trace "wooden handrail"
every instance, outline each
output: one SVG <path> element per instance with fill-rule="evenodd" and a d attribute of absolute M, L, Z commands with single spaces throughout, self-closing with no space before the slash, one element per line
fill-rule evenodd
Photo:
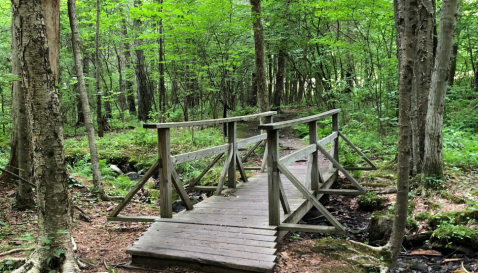
<path fill-rule="evenodd" d="M 243 116 L 225 118 L 215 119 L 203 120 L 183 122 L 161 123 L 155 123 L 143 124 L 143 128 L 153 128 L 157 129 L 164 128 L 175 128 L 186 127 L 206 125 L 210 125 L 227 123 L 231 122 L 246 121 L 252 119 L 276 115 L 278 113 L 275 111 L 266 112 L 255 114 Z"/>
<path fill-rule="evenodd" d="M 275 130 L 305 123 L 313 122 L 338 113 L 342 110 L 340 109 L 334 109 L 329 111 L 319 114 L 307 117 L 290 120 L 281 122 L 259 125 L 259 129 L 270 131 L 271 130 Z"/>

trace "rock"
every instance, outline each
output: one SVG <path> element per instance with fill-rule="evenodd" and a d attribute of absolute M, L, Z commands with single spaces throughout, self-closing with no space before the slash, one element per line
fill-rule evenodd
<path fill-rule="evenodd" d="M 123 174 L 123 173 L 119 167 L 115 165 L 110 165 L 110 169 L 116 173 L 119 174 Z"/>
<path fill-rule="evenodd" d="M 428 266 L 426 264 L 418 262 L 415 262 L 411 264 L 410 267 L 411 270 L 415 270 L 421 272 L 428 272 Z"/>
<path fill-rule="evenodd" d="M 140 177 L 140 175 L 138 173 L 134 172 L 129 172 L 126 174 L 125 175 L 129 177 L 130 180 L 134 181 L 139 179 Z"/>
<path fill-rule="evenodd" d="M 476 253 L 472 248 L 467 246 L 455 244 L 446 244 L 439 242 L 433 242 L 432 245 L 432 249 L 440 251 L 444 253 L 448 253 L 463 254 L 470 257 L 475 257 Z"/>
<path fill-rule="evenodd" d="M 172 203 L 172 211 L 176 213 L 177 213 L 186 209 L 182 202 L 177 200 Z"/>
<path fill-rule="evenodd" d="M 388 240 L 389 236 L 390 236 L 393 224 L 393 215 L 389 214 L 382 214 L 374 213 L 371 218 L 369 228 L 369 241 L 371 242 L 380 241 L 384 241 Z"/>

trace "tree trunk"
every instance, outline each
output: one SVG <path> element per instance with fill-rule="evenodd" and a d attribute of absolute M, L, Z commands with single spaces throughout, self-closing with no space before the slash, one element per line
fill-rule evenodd
<path fill-rule="evenodd" d="M 461 29 L 459 28 L 456 29 L 455 41 L 453 45 L 451 62 L 450 69 L 449 77 L 448 80 L 448 84 L 449 86 L 453 86 L 454 84 L 454 80 L 456 71 L 457 63 L 458 50 L 460 41 L 460 37 Z M 459 20 L 460 20 L 460 18 L 456 19 Z"/>
<path fill-rule="evenodd" d="M 129 71 L 131 68 L 131 56 L 130 47 L 129 43 L 125 41 L 124 44 L 124 48 L 125 66 L 127 71 L 127 75 L 125 80 L 125 84 L 126 96 L 128 104 L 128 108 L 130 115 L 136 115 L 136 109 L 134 92 L 132 91 L 133 83 L 130 79 L 129 74 L 128 76 Z M 125 38 L 128 34 L 126 25 L 127 23 L 125 18 L 123 18 L 121 25 L 122 29 L 122 33 Z"/>
<path fill-rule="evenodd" d="M 36 186 L 38 213 L 38 231 L 35 249 L 26 261 L 25 265 L 14 272 L 49 272 L 53 270 L 60 272 L 79 272 L 72 250 L 71 235 L 72 220 L 71 215 L 73 206 L 69 195 L 68 176 L 64 155 L 62 121 L 58 91 L 56 87 L 58 81 L 59 65 L 59 22 L 60 0 L 17 0 L 12 2 L 12 9 L 19 14 L 14 23 L 19 52 L 19 56 L 22 75 L 22 85 L 24 89 L 27 108 L 28 127 L 32 145 L 33 181 Z"/>
<path fill-rule="evenodd" d="M 399 41 L 398 55 L 400 56 L 399 83 L 399 119 L 397 181 L 397 197 L 395 205 L 394 221 L 391 236 L 387 246 L 391 251 L 391 263 L 396 264 L 400 252 L 406 225 L 409 187 L 409 176 L 411 153 L 411 135 L 410 114 L 414 61 L 416 57 L 416 37 L 417 11 L 418 5 L 417 0 L 408 0 L 404 1 L 395 1 L 396 6 L 400 2 L 399 6 L 395 8 L 395 20 L 397 28 L 397 33 Z"/>
<path fill-rule="evenodd" d="M 100 83 L 100 70 L 99 47 L 99 38 L 100 16 L 100 7 L 99 0 L 96 0 L 96 24 L 95 47 L 95 55 L 96 77 L 96 100 L 97 110 L 96 108 L 97 114 L 98 136 L 103 138 L 104 134 L 103 120 L 102 111 L 102 97 Z"/>
<path fill-rule="evenodd" d="M 414 65 L 414 74 L 412 88 L 411 115 L 412 133 L 412 170 L 414 174 L 420 173 L 423 166 L 424 148 L 425 125 L 428 102 L 428 91 L 430 88 L 431 77 L 433 68 L 433 36 L 435 24 L 434 0 L 419 0 L 418 7 L 418 25 L 419 25 L 417 37 L 417 54 Z"/>
<path fill-rule="evenodd" d="M 149 117 L 149 113 L 152 109 L 153 93 L 148 82 L 148 80 L 145 68 L 145 59 L 143 50 L 138 48 L 141 44 L 143 40 L 136 38 L 135 41 L 135 69 L 137 88 L 138 110 L 138 119 L 141 121 L 146 122 Z M 135 31 L 139 32 L 142 25 L 142 21 L 138 18 L 134 20 Z M 134 3 L 135 7 L 139 7 L 141 4 L 141 0 L 135 0 Z"/>
<path fill-rule="evenodd" d="M 426 180 L 432 179 L 444 179 L 443 168 L 442 150 L 443 142 L 442 130 L 443 122 L 443 117 L 445 106 L 445 99 L 449 74 L 450 62 L 453 47 L 455 26 L 457 12 L 458 0 L 444 0 L 442 4 L 439 27 L 439 33 L 436 58 L 432 76 L 432 81 L 429 93 L 429 102 L 426 120 L 425 147 L 425 153 L 423 171 L 422 177 Z"/>
<path fill-rule="evenodd" d="M 282 48 L 281 50 L 280 48 L 277 58 L 277 66 L 276 83 L 273 98 L 273 110 L 277 110 L 280 111 L 281 98 L 284 90 L 284 81 L 285 59 L 285 53 Z"/>
<path fill-rule="evenodd" d="M 263 28 L 261 16 L 261 0 L 250 0 L 252 7 L 251 11 L 253 19 L 254 42 L 255 44 L 255 73 L 256 79 L 257 97 L 259 109 L 260 112 L 265 112 L 269 110 L 269 100 L 267 92 L 266 66 L 265 61 L 265 50 Z"/>
<path fill-rule="evenodd" d="M 75 5 L 75 0 L 68 0 L 68 12 L 72 37 L 72 44 L 75 66 L 79 87 L 80 99 L 85 122 L 85 128 L 87 133 L 89 145 L 91 164 L 93 180 L 93 184 L 98 195 L 102 200 L 107 200 L 108 198 L 104 191 L 102 183 L 102 179 L 99 164 L 99 160 L 96 142 L 95 133 L 88 100 L 87 91 L 84 78 L 83 69 L 83 63 L 80 50 L 79 33 Z"/>
<path fill-rule="evenodd" d="M 15 119 L 17 134 L 17 139 L 18 143 L 17 150 L 19 176 L 28 181 L 31 181 L 32 169 L 30 139 L 28 129 L 28 125 L 24 92 L 20 82 L 15 81 L 12 83 L 13 93 L 13 100 L 12 105 L 14 105 L 12 110 L 15 111 Z M 16 198 L 16 208 L 19 210 L 33 209 L 35 205 L 32 193 L 32 189 L 30 185 L 20 182 L 18 185 L 18 190 Z M 16 38 L 16 31 L 15 27 L 12 27 L 12 74 L 20 76 L 21 74 L 21 69 L 18 56 L 18 48 Z M 15 21 L 18 14 L 13 13 L 12 21 Z"/>
<path fill-rule="evenodd" d="M 159 122 L 163 122 L 164 120 L 162 115 L 165 113 L 166 109 L 166 97 L 165 74 L 165 63 L 164 65 L 165 59 L 164 57 L 165 53 L 164 48 L 163 25 L 163 21 L 164 20 L 160 19 L 159 24 L 159 32 L 160 36 L 158 39 L 159 47 L 158 51 L 159 59 L 159 63 L 158 67 L 159 71 L 159 107 L 160 111 Z M 161 5 L 163 4 L 163 0 L 158 0 L 159 4 Z M 162 5 L 160 11 L 162 12 L 163 10 Z"/>

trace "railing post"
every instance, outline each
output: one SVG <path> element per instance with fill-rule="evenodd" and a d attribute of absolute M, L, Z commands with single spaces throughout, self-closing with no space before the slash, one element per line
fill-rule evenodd
<path fill-rule="evenodd" d="M 161 218 L 172 218 L 172 198 L 171 175 L 172 165 L 170 157 L 170 128 L 162 128 L 157 130 L 158 136 L 158 157 L 159 167 L 160 189 L 160 212 Z"/>
<path fill-rule="evenodd" d="M 278 166 L 279 152 L 279 134 L 278 130 L 269 130 L 267 133 L 267 144 L 268 158 L 267 162 L 268 176 L 268 194 L 269 216 L 269 225 L 274 226 L 280 226 L 280 204 L 279 200 L 280 190 L 280 182 Z"/>
<path fill-rule="evenodd" d="M 318 150 L 316 147 L 316 151 L 312 153 L 311 157 L 312 161 L 311 168 L 311 190 L 315 190 L 314 191 L 319 189 L 319 165 Z M 317 121 L 311 121 L 313 122 L 309 122 L 309 136 L 310 144 L 318 145 L 317 132 Z"/>
<path fill-rule="evenodd" d="M 266 164 L 267 166 L 268 150 L 268 146 L 266 141 L 266 145 L 263 157 L 263 161 L 262 162 L 260 171 L 261 173 L 265 172 Z M 266 116 L 264 119 L 265 123 L 272 123 L 273 121 L 273 117 L 272 115 L 270 116 Z M 260 119 L 260 123 L 263 124 L 263 119 Z M 261 130 L 260 134 L 264 133 L 263 130 Z"/>
<path fill-rule="evenodd" d="M 236 188 L 236 163 L 235 165 L 236 159 L 236 122 L 230 122 L 227 124 L 228 130 L 228 142 L 230 146 L 229 148 L 229 152 L 232 153 L 232 160 L 229 165 L 228 170 L 228 187 L 231 188 Z"/>
<path fill-rule="evenodd" d="M 337 137 L 333 140 L 331 152 L 333 156 L 334 159 L 338 162 L 339 162 L 339 137 L 337 133 Z M 339 118 L 338 113 L 336 113 L 332 115 L 332 132 L 338 132 L 339 130 Z M 329 169 L 332 169 L 333 168 L 333 164 L 331 163 L 329 167 Z"/>

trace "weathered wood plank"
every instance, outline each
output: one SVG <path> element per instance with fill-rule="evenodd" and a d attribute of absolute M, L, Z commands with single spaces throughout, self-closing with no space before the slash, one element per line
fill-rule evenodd
<path fill-rule="evenodd" d="M 357 147 L 347 138 L 339 131 L 338 133 L 340 137 L 345 140 L 345 142 L 355 150 L 367 163 L 371 166 L 373 170 L 376 170 L 377 168 L 377 166 Z"/>
<path fill-rule="evenodd" d="M 175 165 L 183 163 L 192 161 L 210 156 L 227 152 L 229 149 L 230 144 L 226 144 L 224 145 L 218 146 L 187 153 L 182 154 L 174 156 L 171 157 L 171 162 Z"/>
<path fill-rule="evenodd" d="M 212 162 L 210 162 L 206 168 L 202 171 L 200 175 L 193 180 L 189 185 L 191 187 L 196 185 L 204 176 L 220 159 L 226 153 L 220 153 L 214 158 Z"/>
<path fill-rule="evenodd" d="M 316 191 L 317 193 L 333 195 L 350 195 L 355 196 L 364 194 L 365 192 L 357 190 L 343 189 L 320 189 Z"/>
<path fill-rule="evenodd" d="M 172 166 L 170 158 L 170 129 L 166 128 L 167 129 L 157 129 L 158 139 L 158 155 L 159 167 L 160 189 L 160 210 L 162 218 L 172 218 L 172 201 L 171 172 Z"/>
<path fill-rule="evenodd" d="M 301 232 L 310 232 L 328 234 L 338 234 L 345 235 L 345 232 L 341 230 L 336 229 L 335 227 L 329 226 L 308 225 L 298 224 L 293 224 L 283 223 L 278 227 L 280 231 L 281 230 L 292 231 Z"/>
<path fill-rule="evenodd" d="M 121 211 L 131 200 L 134 196 L 144 185 L 154 173 L 158 170 L 159 166 L 159 162 L 157 160 L 153 165 L 146 173 L 137 183 L 128 193 L 125 197 L 123 201 L 117 205 L 115 209 L 111 212 L 110 216 L 114 217 L 118 215 Z"/>
<path fill-rule="evenodd" d="M 217 225 L 198 225 L 187 223 L 176 223 L 156 222 L 151 225 L 150 229 L 160 229 L 164 228 L 184 230 L 199 230 L 215 232 L 225 231 L 236 234 L 252 234 L 270 236 L 274 236 L 278 233 L 273 230 L 260 229 L 237 227 L 229 227 Z"/>
<path fill-rule="evenodd" d="M 205 120 L 193 121 L 183 122 L 163 123 L 159 123 L 143 124 L 143 128 L 173 128 L 186 127 L 206 125 L 214 125 L 232 122 L 245 121 L 252 119 L 255 119 L 263 117 L 272 116 L 278 113 L 275 111 L 271 111 L 267 112 L 262 113 L 243 116 L 225 118 Z"/>
<path fill-rule="evenodd" d="M 261 170 L 261 167 L 244 167 L 245 170 Z"/>
<path fill-rule="evenodd" d="M 258 142 L 243 156 L 245 157 L 242 157 L 241 162 L 244 163 L 257 148 L 262 142 L 262 140 Z M 267 135 L 265 134 L 264 134 L 265 136 Z"/>
<path fill-rule="evenodd" d="M 233 155 L 232 151 L 230 151 L 232 147 L 229 147 L 228 155 L 224 165 L 223 169 L 221 173 L 220 179 L 218 183 L 217 190 L 215 194 L 218 195 L 220 195 L 223 189 L 224 184 L 226 180 L 226 175 L 230 164 L 233 159 L 232 157 Z M 234 164 L 234 162 L 231 163 Z"/>
<path fill-rule="evenodd" d="M 192 187 L 188 187 L 187 190 L 206 191 L 215 191 L 217 190 L 217 186 L 194 186 Z"/>
<path fill-rule="evenodd" d="M 338 136 L 338 133 L 336 132 L 332 132 L 331 134 L 321 139 L 317 142 L 317 144 L 323 147 L 324 147 L 328 144 L 335 140 Z"/>
<path fill-rule="evenodd" d="M 242 161 L 240 155 L 236 149 L 236 162 L 241 178 L 243 182 L 247 182 L 248 180 L 247 176 L 246 175 L 244 167 L 242 163 Z"/>
<path fill-rule="evenodd" d="M 230 146 L 229 152 L 232 153 L 232 159 L 228 167 L 228 187 L 231 188 L 235 188 L 236 186 L 236 160 L 237 156 L 236 137 L 236 122 L 230 122 L 226 125 L 228 125 L 228 142 Z"/>
<path fill-rule="evenodd" d="M 319 164 L 320 164 L 318 156 L 317 147 L 317 121 L 311 121 L 313 122 L 309 122 L 309 143 L 314 146 L 314 150 L 312 154 L 311 155 L 312 159 L 310 179 L 311 185 L 310 185 L 312 190 L 317 190 L 319 187 Z"/>
<path fill-rule="evenodd" d="M 248 259 L 235 258 L 233 263 L 231 261 L 231 257 L 208 254 L 204 254 L 182 250 L 159 249 L 158 247 L 151 247 L 148 252 L 142 251 L 137 251 L 133 254 L 134 253 L 127 253 L 134 255 L 142 255 L 162 259 L 184 260 L 186 261 L 203 264 L 208 264 L 220 266 L 228 267 L 236 269 L 246 270 L 256 272 L 272 272 L 275 262 L 261 262 Z"/>
<path fill-rule="evenodd" d="M 175 188 L 175 189 L 187 210 L 193 210 L 193 205 L 189 197 L 183 186 L 182 182 L 174 168 L 172 168 L 172 182 Z"/>
<path fill-rule="evenodd" d="M 302 159 L 310 154 L 314 153 L 317 149 L 315 144 L 311 144 L 282 158 L 279 161 L 282 165 L 287 166 L 296 161 Z"/>
<path fill-rule="evenodd" d="M 320 114 L 307 117 L 290 120 L 281 122 L 259 125 L 258 129 L 269 130 L 267 131 L 290 127 L 293 126 L 300 124 L 307 123 L 314 121 L 316 121 L 335 114 L 339 113 L 342 109 L 334 109 Z"/>
<path fill-rule="evenodd" d="M 153 216 L 127 216 L 120 215 L 116 216 L 107 216 L 107 221 L 129 222 L 154 222 L 158 219 L 162 219 L 158 216 L 157 217 Z"/>
<path fill-rule="evenodd" d="M 288 201 L 286 193 L 284 189 L 283 184 L 279 175 L 279 191 L 280 195 L 279 197 L 280 201 L 284 214 L 289 214 L 291 213 L 291 209 Z"/>
<path fill-rule="evenodd" d="M 262 141 L 267 139 L 267 134 L 261 134 L 256 136 L 255 136 L 244 139 L 237 141 L 237 148 L 239 149 L 250 145 L 256 143 L 256 144 L 262 142 Z"/>

